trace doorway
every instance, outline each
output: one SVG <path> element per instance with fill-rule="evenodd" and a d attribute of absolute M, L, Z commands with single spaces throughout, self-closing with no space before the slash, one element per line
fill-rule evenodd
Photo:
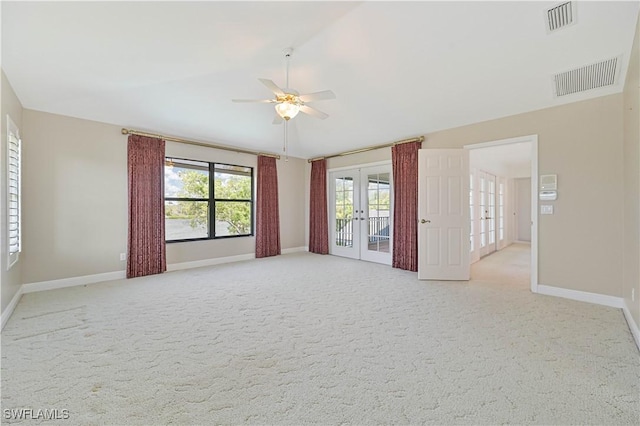
<path fill-rule="evenodd" d="M 532 292 L 537 293 L 537 261 L 538 257 L 537 218 L 538 202 L 537 135 L 520 137 L 464 146 L 470 153 L 470 183 L 469 200 L 471 216 L 470 222 L 471 262 L 475 262 L 487 256 L 493 258 L 506 247 L 515 242 L 530 240 L 530 244 L 517 245 L 520 249 L 530 253 L 530 270 L 529 285 Z M 525 187 L 520 196 L 522 203 L 518 203 L 517 185 Z M 523 229 L 518 231 L 519 221 Z M 505 255 L 494 258 L 509 258 Z M 514 244 L 511 251 L 516 250 Z M 474 270 L 480 270 L 478 265 Z M 520 240 L 521 235 L 526 237 Z"/>
<path fill-rule="evenodd" d="M 381 165 L 370 166 L 339 170 L 329 171 L 330 254 L 391 265 L 392 261 L 392 238 L 393 234 L 392 217 L 392 176 L 390 163 Z"/>

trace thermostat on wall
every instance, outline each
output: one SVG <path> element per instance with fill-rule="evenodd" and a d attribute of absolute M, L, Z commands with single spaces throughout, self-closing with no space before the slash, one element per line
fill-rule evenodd
<path fill-rule="evenodd" d="M 557 190 L 557 175 L 555 174 L 551 174 L 549 175 L 541 175 L 540 178 L 540 190 L 544 191 L 549 190 L 549 191 L 553 191 Z"/>

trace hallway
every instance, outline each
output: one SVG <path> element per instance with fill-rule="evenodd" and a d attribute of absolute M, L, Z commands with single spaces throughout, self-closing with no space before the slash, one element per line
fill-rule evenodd
<path fill-rule="evenodd" d="M 470 283 L 480 282 L 485 283 L 505 284 L 514 287 L 530 289 L 530 281 L 531 245 L 523 243 L 513 243 L 507 247 L 483 258 L 479 261 L 471 265 L 471 278 Z"/>

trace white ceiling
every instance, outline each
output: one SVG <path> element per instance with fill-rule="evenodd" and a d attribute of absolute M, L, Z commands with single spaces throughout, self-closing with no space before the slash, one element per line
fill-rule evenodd
<path fill-rule="evenodd" d="M 544 23 L 544 10 L 559 2 L 101 2 L 2 2 L 2 67 L 24 107 L 165 134 L 277 153 L 282 147 L 282 126 L 271 125 L 274 114 L 272 105 L 231 103 L 232 98 L 270 98 L 270 92 L 256 79 L 267 78 L 284 87 L 284 60 L 281 52 L 285 47 L 294 46 L 289 85 L 303 94 L 331 88 L 338 98 L 310 104 L 331 115 L 324 121 L 301 114 L 292 121 L 290 155 L 306 158 L 389 142 L 445 129 L 622 91 L 639 8 L 639 2 L 578 2 L 577 24 L 548 35 Z M 553 94 L 551 75 L 622 54 L 622 65 L 617 85 L 556 99 Z"/>

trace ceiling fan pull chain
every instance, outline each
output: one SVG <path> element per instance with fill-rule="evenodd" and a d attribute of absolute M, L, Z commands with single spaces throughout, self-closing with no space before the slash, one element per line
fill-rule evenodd
<path fill-rule="evenodd" d="M 286 158 L 287 148 L 287 122 L 285 121 L 283 125 L 283 133 L 284 131 L 283 138 L 283 152 L 285 155 Z"/>
<path fill-rule="evenodd" d="M 285 157 L 285 161 L 288 162 L 288 121 L 285 121 L 284 124 L 284 144 L 283 149 Z"/>

